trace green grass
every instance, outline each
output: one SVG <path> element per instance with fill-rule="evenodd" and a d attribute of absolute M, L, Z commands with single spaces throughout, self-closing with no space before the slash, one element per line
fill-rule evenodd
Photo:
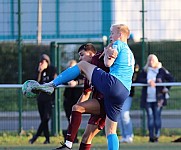
<path fill-rule="evenodd" d="M 46 145 L 42 144 L 44 140 L 44 137 L 41 137 L 32 145 L 29 144 L 28 141 L 31 137 L 29 136 L 14 136 L 4 135 L 0 137 L 0 150 L 51 150 L 51 149 L 56 147 L 59 146 L 59 142 L 64 140 L 63 139 L 62 136 L 55 137 L 51 137 L 51 144 Z M 159 150 L 180 150 L 181 148 L 181 143 L 172 143 L 171 141 L 179 137 L 180 136 L 161 136 L 159 140 L 159 143 L 148 143 L 148 137 L 135 136 L 134 139 L 134 143 L 130 144 L 120 144 L 120 150 L 146 150 L 150 149 Z M 107 149 L 107 145 L 105 136 L 96 136 L 93 141 L 92 148 L 92 150 L 105 150 Z M 78 148 L 79 144 L 74 144 L 73 150 L 78 150 Z M 80 135 L 79 138 L 80 139 L 81 139 Z"/>
<path fill-rule="evenodd" d="M 120 145 L 120 150 L 180 150 L 181 145 L 180 143 L 172 144 L 154 144 L 148 143 L 150 144 L 124 144 Z M 50 150 L 56 147 L 54 146 L 38 146 L 34 145 L 32 146 L 20 146 L 22 147 L 16 146 L 10 146 L 4 147 L 0 146 L 0 150 Z M 90 149 L 93 150 L 106 150 L 107 148 L 106 146 L 102 145 L 95 145 Z M 78 145 L 77 145 L 73 147 L 73 150 L 78 150 Z"/>

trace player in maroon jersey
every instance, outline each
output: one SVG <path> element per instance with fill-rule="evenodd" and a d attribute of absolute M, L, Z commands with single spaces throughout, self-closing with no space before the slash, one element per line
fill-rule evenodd
<path fill-rule="evenodd" d="M 91 85 L 89 81 L 90 80 L 85 79 L 83 92 L 77 104 L 75 104 L 72 108 L 72 112 L 70 124 L 68 128 L 68 130 L 65 143 L 60 147 L 59 147 L 55 149 L 60 149 L 67 150 L 72 149 L 73 142 L 76 135 L 81 122 L 82 114 L 91 114 L 88 124 L 83 135 L 79 150 L 90 150 L 93 137 L 103 129 L 105 125 L 105 121 L 106 115 L 104 109 L 103 99 L 103 95 L 99 92 L 93 87 Z M 104 63 L 103 58 L 99 58 L 101 54 L 101 53 L 96 52 L 95 47 L 90 43 L 86 43 L 88 44 L 84 44 L 78 49 L 79 57 L 79 61 L 84 60 L 93 64 L 106 71 L 107 72 L 109 72 L 109 68 L 105 67 Z M 90 100 L 89 98 L 92 91 L 92 97 Z"/>

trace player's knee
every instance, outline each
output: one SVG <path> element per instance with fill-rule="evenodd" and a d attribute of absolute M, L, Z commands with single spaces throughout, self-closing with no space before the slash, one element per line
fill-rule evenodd
<path fill-rule="evenodd" d="M 76 104 L 72 106 L 72 111 L 76 111 L 79 110 L 79 106 Z"/>
<path fill-rule="evenodd" d="M 87 64 L 89 63 L 85 61 L 81 61 L 77 64 L 80 70 L 84 70 L 85 69 Z"/>
<path fill-rule="evenodd" d="M 82 113 L 83 111 L 82 107 L 80 105 L 77 104 L 73 105 L 72 110 L 73 111 L 77 111 Z"/>

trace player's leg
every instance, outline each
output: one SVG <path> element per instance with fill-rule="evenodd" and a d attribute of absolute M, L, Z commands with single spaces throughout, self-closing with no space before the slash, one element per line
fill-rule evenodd
<path fill-rule="evenodd" d="M 105 120 L 106 114 L 104 113 L 101 115 L 91 115 L 90 120 L 89 118 L 88 124 L 83 135 L 81 144 L 80 145 L 79 150 L 89 150 L 91 149 L 91 145 L 92 141 L 96 134 L 97 134 L 102 130 L 104 129 L 105 124 Z"/>
<path fill-rule="evenodd" d="M 36 93 L 36 92 L 41 91 L 39 92 L 44 92 L 50 94 L 52 94 L 54 90 L 53 86 L 54 87 L 55 87 L 64 83 L 66 83 L 74 79 L 81 73 L 85 74 L 88 80 L 91 81 L 93 71 L 96 66 L 89 63 L 85 61 L 81 61 L 76 65 L 72 67 L 67 69 L 60 74 L 52 81 L 43 85 L 35 86 L 37 87 L 32 88 L 32 91 Z"/>
<path fill-rule="evenodd" d="M 101 131 L 99 130 L 97 125 L 94 125 L 88 124 L 82 137 L 82 140 L 80 144 L 79 150 L 90 150 L 91 149 L 91 145 L 92 141 L 95 136 L 96 135 Z"/>
<path fill-rule="evenodd" d="M 81 103 L 79 103 L 75 104 L 72 108 L 72 112 L 70 125 L 69 125 L 67 134 L 66 139 L 67 143 L 69 143 L 71 142 L 72 145 L 72 140 L 73 142 L 77 133 L 82 119 L 81 116 L 82 118 L 82 113 L 95 114 L 100 114 L 100 105 L 98 101 L 94 99 L 90 100 L 88 100 Z M 71 148 L 73 146 L 69 144 Z"/>
<path fill-rule="evenodd" d="M 116 132 L 117 130 L 117 122 L 113 121 L 106 116 L 106 123 L 105 128 L 106 134 L 108 145 L 108 150 L 118 150 L 119 148 L 119 140 Z"/>
<path fill-rule="evenodd" d="M 68 125 L 70 124 L 70 118 L 72 110 L 72 105 L 70 105 L 70 99 L 68 99 L 64 97 L 63 106 L 65 113 L 66 119 L 67 117 Z M 67 129 L 62 131 L 63 133 L 64 141 L 64 143 L 66 139 Z"/>
<path fill-rule="evenodd" d="M 79 103 L 75 104 L 72 108 L 72 111 L 77 111 L 81 113 L 85 113 L 90 114 L 99 115 L 101 113 L 100 110 L 100 102 L 99 104 L 98 100 L 94 99 L 89 99 L 89 100 Z"/>
<path fill-rule="evenodd" d="M 124 143 L 126 138 L 125 130 L 124 127 L 122 117 L 123 110 L 122 110 L 118 120 L 118 124 L 120 131 L 121 138 L 120 143 Z"/>
<path fill-rule="evenodd" d="M 64 71 L 53 80 L 53 84 L 56 86 L 57 86 L 63 83 L 66 83 L 74 79 L 81 73 L 85 74 L 88 80 L 91 81 L 91 79 L 92 73 L 94 69 L 96 66 L 89 63 L 85 61 L 79 61 L 81 62 L 77 63 L 78 64 L 74 66 L 70 68 L 69 68 Z"/>
<path fill-rule="evenodd" d="M 119 138 L 118 140 L 116 129 L 117 131 L 117 122 L 120 115 L 122 106 L 126 98 L 128 97 L 129 93 L 129 92 L 125 87 L 119 80 L 112 76 L 111 76 L 107 79 L 111 79 L 109 81 L 105 81 L 110 83 L 110 85 L 106 85 L 105 90 L 107 90 L 107 91 L 104 96 L 104 106 L 106 113 L 107 117 L 106 118 L 106 134 L 108 142 L 108 149 L 111 150 L 118 150 L 119 148 Z M 121 92 L 118 92 L 119 91 Z M 109 94 L 106 94 L 107 93 Z"/>
<path fill-rule="evenodd" d="M 82 113 L 90 113 L 99 114 L 100 112 L 100 106 L 99 102 L 95 99 L 91 99 L 93 100 L 88 100 L 74 105 L 72 109 L 71 121 L 70 122 L 67 133 L 65 144 L 61 147 L 57 148 L 58 149 L 63 149 L 65 146 L 69 148 L 69 149 L 72 148 L 73 142 L 78 131 L 82 118 Z"/>

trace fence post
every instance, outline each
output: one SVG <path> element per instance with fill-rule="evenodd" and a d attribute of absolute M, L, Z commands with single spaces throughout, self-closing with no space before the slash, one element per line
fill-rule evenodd
<path fill-rule="evenodd" d="M 21 42 L 22 44 L 21 29 L 21 0 L 18 0 L 18 14 L 17 12 L 18 16 L 18 41 L 17 39 L 18 45 L 18 83 L 21 84 L 22 82 L 22 47 Z M 22 129 L 22 94 L 21 89 L 18 89 L 18 97 L 19 103 L 18 101 L 19 111 L 19 127 L 18 131 L 19 130 L 18 132 L 20 133 Z"/>
<path fill-rule="evenodd" d="M 58 117 L 57 112 L 57 98 L 58 100 L 57 96 L 58 98 L 57 89 L 55 92 L 55 102 L 52 109 L 52 114 L 51 129 L 51 134 L 55 136 L 58 135 L 58 127 L 57 127 L 58 125 L 57 120 L 58 122 L 57 115 Z M 56 68 L 57 66 L 57 43 L 53 41 L 53 42 L 50 43 L 50 50 L 52 63 Z"/>
<path fill-rule="evenodd" d="M 145 36 L 144 31 L 145 29 L 144 24 L 145 22 L 144 15 L 146 11 L 143 9 L 145 9 L 144 6 L 144 0 L 142 0 L 142 12 L 141 10 L 142 16 L 142 68 L 144 64 L 145 52 Z M 146 134 L 146 127 L 145 118 L 146 118 L 145 114 L 145 110 L 143 108 L 142 118 L 141 116 L 142 120 L 142 135 L 145 136 Z"/>
<path fill-rule="evenodd" d="M 60 117 L 61 109 L 60 105 L 61 101 L 60 103 L 61 99 L 60 99 L 62 94 L 60 88 L 58 88 L 57 91 L 57 119 L 58 125 L 57 123 L 58 127 L 58 131 L 59 133 L 61 128 L 60 125 L 60 119 L 61 115 Z M 57 70 L 58 74 L 61 73 L 61 64 L 60 66 L 61 58 L 61 50 L 59 45 L 61 44 L 57 44 Z"/>

